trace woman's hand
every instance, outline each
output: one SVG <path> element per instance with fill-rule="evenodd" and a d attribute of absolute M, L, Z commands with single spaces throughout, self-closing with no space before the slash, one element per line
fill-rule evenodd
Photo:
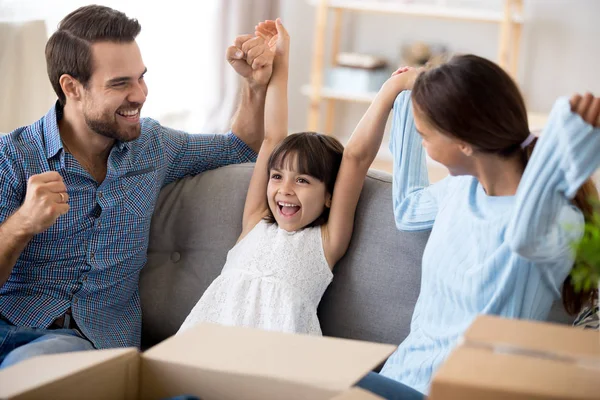
<path fill-rule="evenodd" d="M 401 67 L 395 71 L 382 87 L 379 92 L 379 96 L 382 96 L 386 102 L 390 102 L 392 103 L 401 92 L 412 89 L 417 78 L 424 69 L 423 68 L 405 67 Z"/>
<path fill-rule="evenodd" d="M 573 95 L 570 100 L 571 108 L 572 112 L 579 114 L 585 122 L 595 127 L 600 127 L 600 97 L 594 97 L 591 93 L 587 93 L 583 96 L 576 94 Z"/>

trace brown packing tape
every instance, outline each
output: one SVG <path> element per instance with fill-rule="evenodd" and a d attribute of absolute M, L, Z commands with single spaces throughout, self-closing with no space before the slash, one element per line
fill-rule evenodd
<path fill-rule="evenodd" d="M 429 396 L 430 400 L 455 400 L 474 399 L 497 400 L 570 400 L 574 399 L 585 400 L 597 399 L 600 392 L 600 381 L 596 370 L 581 369 L 565 363 L 517 355 L 495 354 L 487 350 L 464 347 L 460 347 L 450 355 L 448 359 L 436 373 L 431 386 Z"/>
<path fill-rule="evenodd" d="M 533 349 L 518 345 L 509 343 L 491 343 L 463 338 L 459 343 L 459 346 L 470 348 L 487 350 L 499 354 L 519 355 L 541 359 L 545 359 L 550 360 L 574 364 L 579 367 L 597 370 L 600 370 L 600 359 L 595 357 L 580 355 L 577 356 L 556 350 L 543 350 Z M 600 332 L 599 339 L 600 341 Z"/>
<path fill-rule="evenodd" d="M 544 352 L 550 349 L 554 352 L 576 356 L 593 357 L 600 359 L 600 336 L 598 332 L 586 331 L 564 325 L 530 320 L 512 319 L 488 315 L 480 315 L 467 330 L 464 335 L 465 340 L 469 341 L 484 342 L 489 344 L 508 343 L 532 350 L 536 350 Z"/>

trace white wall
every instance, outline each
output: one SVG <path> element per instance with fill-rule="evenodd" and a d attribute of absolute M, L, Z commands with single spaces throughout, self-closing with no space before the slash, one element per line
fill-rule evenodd
<path fill-rule="evenodd" d="M 526 22 L 524 26 L 518 79 L 527 101 L 530 111 L 548 112 L 557 96 L 570 94 L 575 91 L 591 91 L 600 95 L 600 0 L 524 0 Z M 404 41 L 439 41 L 450 46 L 453 51 L 470 52 L 495 60 L 499 31 L 496 25 L 410 18 L 396 15 L 366 14 L 346 14 L 342 45 L 342 50 L 379 54 L 393 60 L 398 60 L 400 47 Z M 300 93 L 300 87 L 309 82 L 314 32 L 315 8 L 305 0 L 283 0 L 282 17 L 292 36 L 292 49 L 290 77 L 290 127 L 293 132 L 306 129 L 308 99 Z M 343 137 L 349 135 L 365 109 L 365 105 L 337 103 L 336 135 Z"/>
<path fill-rule="evenodd" d="M 531 111 L 547 112 L 557 96 L 585 90 L 600 92 L 600 0 L 525 0 L 525 21 L 519 79 Z M 495 59 L 498 39 L 497 26 L 486 24 L 409 18 L 396 15 L 350 14 L 345 19 L 342 49 L 383 55 L 392 60 L 398 60 L 400 45 L 414 40 L 441 41 L 452 46 L 454 51 L 467 51 Z M 282 17 L 292 36 L 292 47 L 290 79 L 290 127 L 293 132 L 306 129 L 308 99 L 300 93 L 300 87 L 309 82 L 313 41 L 315 10 L 306 0 L 282 0 Z M 170 90 L 180 93 L 182 85 L 173 85 L 172 80 L 187 75 L 178 72 L 186 65 L 186 71 L 203 66 L 201 62 L 182 63 L 180 57 L 172 57 L 173 53 L 182 52 L 180 47 L 149 37 L 148 43 L 153 49 L 144 49 L 145 61 L 153 65 L 148 80 L 155 80 L 146 110 L 151 112 L 156 99 L 169 98 L 179 105 L 182 100 L 181 96 L 171 96 Z M 84 0 L 43 0 L 44 6 L 40 6 L 41 0 L 0 0 L 0 20 L 25 15 L 29 18 L 46 18 L 51 33 L 60 19 L 69 11 L 82 4 Z M 365 104 L 337 103 L 336 133 L 343 137 L 350 134 L 365 109 Z M 157 18 L 150 11 L 134 6 L 140 4 L 140 0 L 124 0 L 120 7 L 144 20 Z M 168 79 L 172 66 L 160 64 L 153 56 L 174 60 L 179 71 Z M 172 0 L 176 8 L 191 4 L 183 0 Z M 146 21 L 142 36 L 149 35 L 151 21 Z M 202 45 L 196 41 L 191 47 L 193 53 Z M 114 0 L 104 0 L 99 3 L 119 3 Z M 166 36 L 171 39 L 176 33 L 170 32 Z M 153 108 L 164 109 L 162 103 Z"/>
<path fill-rule="evenodd" d="M 213 57 L 224 57 L 225 51 L 220 41 L 207 34 L 217 22 L 217 10 L 220 0 L 204 0 L 200 2 L 191 2 L 187 0 L 169 0 L 170 9 L 166 14 L 164 5 L 137 0 L 0 0 L 0 23 L 40 20 L 45 22 L 48 36 L 52 34 L 65 16 L 79 7 L 89 4 L 97 4 L 113 7 L 140 21 L 142 30 L 137 40 L 148 68 L 146 79 L 149 89 L 149 95 L 141 116 L 154 118 L 171 127 L 196 132 L 200 130 L 214 104 L 215 85 L 219 83 L 212 71 L 219 66 Z M 32 53 L 36 62 L 28 64 L 27 75 L 33 74 L 45 76 L 44 89 L 51 94 L 44 105 L 26 110 L 28 116 L 9 126 L 0 124 L 0 130 L 9 131 L 23 125 L 32 123 L 46 113 L 57 99 L 47 82 L 44 50 L 46 39 L 41 43 L 32 43 L 27 54 Z M 7 54 L 4 64 L 13 68 L 20 68 L 9 63 L 18 61 Z M 11 95 L 17 98 L 26 98 L 31 95 L 29 91 Z M 0 57 L 5 48 L 0 37 Z M 26 79 L 25 71 L 21 76 Z"/>

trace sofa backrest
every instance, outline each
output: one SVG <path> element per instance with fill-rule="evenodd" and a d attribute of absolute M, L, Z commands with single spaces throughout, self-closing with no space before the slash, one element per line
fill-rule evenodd
<path fill-rule="evenodd" d="M 143 316 L 143 346 L 152 345 L 174 334 L 192 308 L 212 281 L 220 274 L 228 252 L 241 232 L 241 216 L 253 165 L 242 164 L 224 167 L 173 183 L 163 189 L 158 200 L 151 228 L 147 264 L 140 277 L 140 291 Z M 401 232 L 396 229 L 393 216 L 391 174 L 370 170 L 358 206 L 352 240 L 348 252 L 334 269 L 334 279 L 321 302 L 319 309 L 319 317 L 324 335 L 399 344 L 409 332 L 411 317 L 420 287 L 421 258 L 429 232 Z M 558 306 L 549 319 L 569 321 Z"/>

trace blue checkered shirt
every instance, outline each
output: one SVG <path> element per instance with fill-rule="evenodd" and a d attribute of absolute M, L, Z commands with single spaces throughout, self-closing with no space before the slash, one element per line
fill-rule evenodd
<path fill-rule="evenodd" d="M 58 171 L 66 184 L 69 196 L 70 211 L 44 232 L 34 236 L 18 259 L 7 282 L 0 289 L 0 314 L 16 326 L 47 328 L 70 308 L 82 332 L 99 348 L 139 346 L 141 335 L 141 312 L 138 285 L 139 272 L 145 264 L 151 219 L 160 189 L 177 179 L 229 164 L 255 161 L 256 153 L 232 133 L 211 135 L 192 135 L 163 127 L 153 119 L 141 119 L 141 137 L 128 143 L 117 142 L 110 152 L 106 179 L 99 185 L 71 154 L 64 152 L 57 124 L 63 111 L 57 104 L 42 118 L 30 126 L 18 129 L 0 139 L 0 224 L 19 208 L 25 197 L 27 181 L 30 176 L 49 171 Z"/>

